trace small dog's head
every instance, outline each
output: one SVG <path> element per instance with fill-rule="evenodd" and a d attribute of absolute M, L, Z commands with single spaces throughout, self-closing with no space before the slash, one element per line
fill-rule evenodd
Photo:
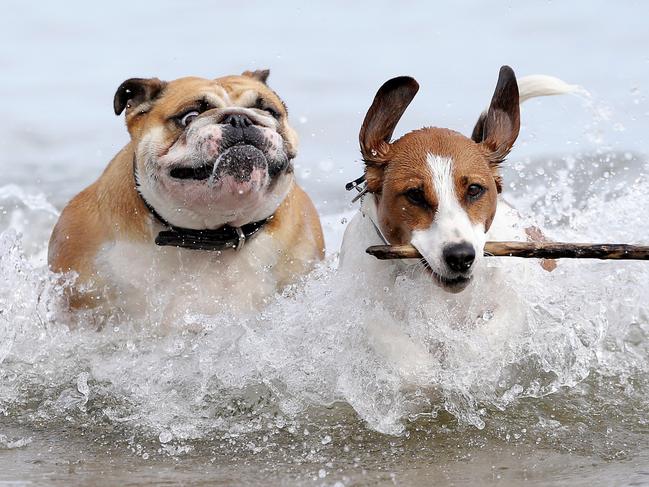
<path fill-rule="evenodd" d="M 240 76 L 229 76 L 212 80 L 192 77 L 166 82 L 156 79 L 129 79 L 120 85 L 114 97 L 115 114 L 125 113 L 127 126 L 131 136 L 138 189 L 149 204 L 164 218 L 175 226 L 196 229 L 217 228 L 225 224 L 240 225 L 268 217 L 275 211 L 290 189 L 293 179 L 292 159 L 296 156 L 297 136 L 288 123 L 286 107 L 280 98 L 267 85 L 268 70 L 245 72 Z"/>
<path fill-rule="evenodd" d="M 497 195 L 502 189 L 498 169 L 517 138 L 520 124 L 518 88 L 514 72 L 505 65 L 500 71 L 498 82 L 489 109 L 479 118 L 471 139 L 449 129 L 435 128 L 424 128 L 410 132 L 394 142 L 390 141 L 397 123 L 420 87 L 412 77 L 400 77 L 389 80 L 379 89 L 362 125 L 359 137 L 362 155 L 366 165 L 367 190 L 377 196 L 378 226 L 391 244 L 412 244 L 423 256 L 425 266 L 441 287 L 452 292 L 459 292 L 468 285 L 476 259 L 483 254 L 485 235 L 496 213 Z"/>

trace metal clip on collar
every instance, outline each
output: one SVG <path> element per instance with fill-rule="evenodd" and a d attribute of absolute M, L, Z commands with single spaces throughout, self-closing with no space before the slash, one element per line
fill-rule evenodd
<path fill-rule="evenodd" d="M 359 200 L 362 196 L 368 192 L 367 183 L 366 185 L 365 175 L 363 175 L 358 178 L 346 184 L 345 189 L 348 191 L 355 189 L 360 193 L 352 199 L 352 204 Z"/>
<path fill-rule="evenodd" d="M 245 234 L 241 228 L 242 227 L 237 227 L 235 228 L 238 238 L 238 243 L 236 244 L 235 251 L 239 251 L 242 248 L 246 241 L 246 237 Z"/>

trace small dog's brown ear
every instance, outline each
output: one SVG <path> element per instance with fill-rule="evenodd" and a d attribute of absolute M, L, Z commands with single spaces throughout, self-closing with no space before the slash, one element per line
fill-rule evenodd
<path fill-rule="evenodd" d="M 507 156 L 518 136 L 520 128 L 520 114 L 518 86 L 514 72 L 509 66 L 503 66 L 500 70 L 498 81 L 488 110 L 480 116 L 472 134 L 472 139 L 485 147 L 488 153 L 489 162 L 494 166 L 498 166 Z"/>
<path fill-rule="evenodd" d="M 259 81 L 265 84 L 266 84 L 270 73 L 270 69 L 263 69 L 261 70 L 257 70 L 251 71 L 247 70 L 242 73 L 242 76 L 245 76 L 250 77 Z"/>
<path fill-rule="evenodd" d="M 126 108 L 128 114 L 129 111 L 143 103 L 151 101 L 158 97 L 166 85 L 166 83 L 156 78 L 132 78 L 123 82 L 118 88 L 114 97 L 114 110 L 116 115 L 120 115 Z"/>
<path fill-rule="evenodd" d="M 359 139 L 362 156 L 366 163 L 380 163 L 385 155 L 395 128 L 406 109 L 418 91 L 419 85 L 413 77 L 401 76 L 389 80 L 382 85 L 376 94 L 372 104 L 369 109 L 362 124 L 359 135 Z"/>
<path fill-rule="evenodd" d="M 487 111 L 485 109 L 480 115 L 473 129 L 471 137 L 472 140 L 477 143 L 481 143 L 484 139 L 484 127 L 487 115 Z"/>

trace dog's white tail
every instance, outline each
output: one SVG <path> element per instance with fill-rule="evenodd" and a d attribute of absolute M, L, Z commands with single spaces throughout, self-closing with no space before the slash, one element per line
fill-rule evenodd
<path fill-rule="evenodd" d="M 528 75 L 517 80 L 519 92 L 519 100 L 521 104 L 527 100 L 532 98 L 544 96 L 558 95 L 572 93 L 578 91 L 580 86 L 569 84 L 556 77 L 545 75 Z"/>
<path fill-rule="evenodd" d="M 537 97 L 575 93 L 579 91 L 583 91 L 580 86 L 568 84 L 558 78 L 546 75 L 530 75 L 517 79 L 519 94 L 519 102 L 520 104 L 529 99 Z M 488 110 L 488 106 L 480 115 L 473 129 L 471 137 L 475 142 L 479 143 L 483 141 L 485 120 L 486 120 Z"/>

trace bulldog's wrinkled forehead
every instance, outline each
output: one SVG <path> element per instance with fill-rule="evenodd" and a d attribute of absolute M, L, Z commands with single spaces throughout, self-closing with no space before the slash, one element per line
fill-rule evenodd
<path fill-rule="evenodd" d="M 168 82 L 155 104 L 158 110 L 168 114 L 175 113 L 196 102 L 203 101 L 215 108 L 240 107 L 254 107 L 260 105 L 270 105 L 282 115 L 286 116 L 286 109 L 280 98 L 265 84 L 255 79 L 245 76 L 228 76 L 213 80 L 196 77 L 187 77 Z"/>

